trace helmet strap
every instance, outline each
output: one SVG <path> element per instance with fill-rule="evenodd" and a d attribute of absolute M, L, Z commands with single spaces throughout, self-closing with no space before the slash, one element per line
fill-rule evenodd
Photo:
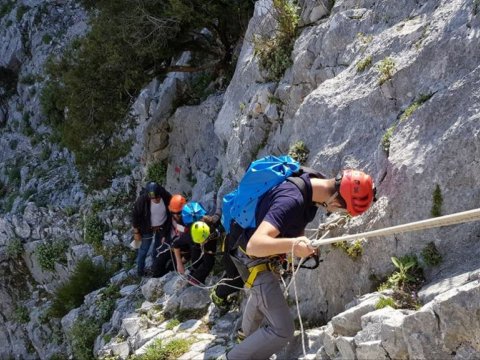
<path fill-rule="evenodd" d="M 320 203 L 316 203 L 317 207 L 319 205 L 325 208 L 326 210 L 330 204 L 338 195 L 338 191 L 336 191 L 333 195 L 328 198 L 325 202 Z"/>

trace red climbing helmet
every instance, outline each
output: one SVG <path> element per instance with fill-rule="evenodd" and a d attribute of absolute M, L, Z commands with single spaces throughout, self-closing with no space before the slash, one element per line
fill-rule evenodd
<path fill-rule="evenodd" d="M 174 194 L 171 199 L 168 207 L 171 213 L 180 213 L 182 210 L 187 201 L 186 200 L 183 196 L 179 194 Z"/>
<path fill-rule="evenodd" d="M 367 174 L 359 170 L 345 169 L 336 179 L 337 188 L 341 196 L 345 201 L 347 210 L 350 215 L 355 216 L 359 215 L 366 211 L 370 207 L 375 196 L 375 190 L 372 178 Z"/>

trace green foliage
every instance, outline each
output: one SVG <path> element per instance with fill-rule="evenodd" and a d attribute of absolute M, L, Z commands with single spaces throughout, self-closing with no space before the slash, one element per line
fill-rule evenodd
<path fill-rule="evenodd" d="M 27 323 L 30 321 L 30 317 L 29 312 L 27 307 L 23 306 L 17 306 L 14 311 L 14 318 L 16 322 L 23 324 Z"/>
<path fill-rule="evenodd" d="M 15 237 L 16 238 L 11 239 L 7 245 L 6 250 L 6 254 L 8 258 L 14 260 L 19 258 L 23 252 L 23 246 L 21 241 L 19 238 Z"/>
<path fill-rule="evenodd" d="M 380 76 L 378 82 L 379 85 L 381 85 L 388 80 L 391 79 L 395 70 L 395 63 L 393 59 L 389 57 L 387 57 L 381 61 L 377 67 L 378 72 L 379 70 Z"/>
<path fill-rule="evenodd" d="M 194 187 L 197 182 L 197 179 L 193 173 L 191 169 L 190 169 L 188 173 L 186 175 L 186 180 L 190 183 L 191 187 Z"/>
<path fill-rule="evenodd" d="M 397 307 L 395 302 L 393 298 L 387 297 L 381 297 L 375 305 L 375 309 L 381 309 L 386 307 L 389 306 L 394 309 L 398 308 Z"/>
<path fill-rule="evenodd" d="M 210 95 L 215 92 L 215 88 L 212 83 L 215 79 L 214 74 L 209 72 L 204 72 L 195 76 L 193 80 L 187 89 L 183 99 L 182 104 L 189 105 L 195 105 L 199 104 L 206 99 Z"/>
<path fill-rule="evenodd" d="M 431 214 L 433 217 L 437 217 L 442 215 L 443 196 L 439 185 L 437 183 L 435 189 L 433 192 L 432 197 L 433 202 L 431 210 Z"/>
<path fill-rule="evenodd" d="M 6 184 L 4 184 L 0 179 L 0 198 L 4 197 L 7 193 L 8 192 L 8 188 Z"/>
<path fill-rule="evenodd" d="M 441 263 L 442 261 L 442 257 L 437 248 L 434 242 L 431 242 L 427 244 L 427 246 L 422 250 L 421 254 L 422 258 L 425 263 L 426 264 L 430 266 L 435 266 Z"/>
<path fill-rule="evenodd" d="M 68 360 L 68 356 L 65 354 L 59 353 L 55 353 L 48 359 L 51 360 Z"/>
<path fill-rule="evenodd" d="M 50 44 L 53 38 L 50 34 L 44 34 L 42 38 L 43 45 L 44 44 L 48 44 L 46 45 Z"/>
<path fill-rule="evenodd" d="M 416 256 L 412 255 L 407 255 L 401 258 L 393 257 L 391 258 L 392 262 L 395 266 L 396 270 L 384 283 L 379 286 L 378 291 L 382 291 L 388 289 L 393 289 L 392 297 L 395 301 L 395 308 L 402 309 L 418 309 L 421 305 L 418 301 L 416 294 L 424 279 L 422 269 L 419 265 Z"/>
<path fill-rule="evenodd" d="M 97 250 L 101 247 L 105 230 L 105 226 L 99 217 L 95 214 L 86 217 L 85 222 L 85 242 L 94 246 Z"/>
<path fill-rule="evenodd" d="M 22 84 L 28 85 L 32 85 L 35 84 L 36 80 L 36 76 L 35 75 L 30 73 L 31 74 L 27 74 L 20 79 L 19 82 Z"/>
<path fill-rule="evenodd" d="M 304 142 L 300 140 L 291 145 L 287 155 L 289 155 L 295 160 L 299 162 L 300 164 L 304 165 L 307 161 L 310 150 L 307 147 Z"/>
<path fill-rule="evenodd" d="M 22 4 L 17 7 L 16 18 L 17 22 L 20 22 L 24 15 L 30 8 L 27 6 Z"/>
<path fill-rule="evenodd" d="M 50 311 L 51 316 L 58 318 L 61 318 L 71 310 L 81 305 L 83 302 L 85 295 L 95 290 L 104 286 L 111 276 L 111 271 L 103 265 L 95 265 L 90 258 L 84 258 L 78 262 L 69 280 L 57 289 Z"/>
<path fill-rule="evenodd" d="M 360 240 L 356 240 L 351 244 L 350 245 L 347 241 L 337 242 L 332 244 L 333 247 L 336 247 L 342 249 L 348 256 L 354 260 L 355 260 L 362 256 L 363 252 L 363 248 L 362 243 Z"/>
<path fill-rule="evenodd" d="M 44 162 L 50 158 L 52 152 L 51 148 L 47 147 L 44 147 L 40 155 L 40 160 Z"/>
<path fill-rule="evenodd" d="M 18 145 L 18 139 L 12 139 L 9 144 L 11 150 L 16 150 L 16 149 Z"/>
<path fill-rule="evenodd" d="M 215 174 L 215 188 L 218 189 L 219 189 L 223 182 L 223 179 L 221 171 L 220 171 Z M 0 188 L 1 190 L 1 185 Z"/>
<path fill-rule="evenodd" d="M 177 319 L 173 319 L 171 320 L 167 323 L 166 328 L 168 330 L 174 330 L 172 329 L 176 327 L 176 326 L 180 324 L 180 321 Z"/>
<path fill-rule="evenodd" d="M 389 153 L 390 146 L 391 142 L 391 138 L 395 130 L 397 125 L 395 124 L 391 126 L 390 126 L 385 133 L 382 138 L 381 145 L 382 143 L 382 147 L 387 154 Z"/>
<path fill-rule="evenodd" d="M 183 322 L 190 319 L 199 319 L 203 317 L 207 312 L 208 311 L 208 307 L 204 309 L 178 309 L 176 313 L 175 312 L 175 317 L 178 321 Z"/>
<path fill-rule="evenodd" d="M 19 196 L 18 192 L 15 191 L 10 193 L 5 200 L 4 207 L 4 211 L 7 213 L 11 211 L 12 211 L 16 198 Z"/>
<path fill-rule="evenodd" d="M 239 0 L 207 2 L 200 0 L 154 0 L 150 1 L 120 0 L 116 1 L 102 0 L 94 2 L 84 0 L 86 7 L 95 9 L 91 13 L 90 31 L 85 37 L 74 42 L 61 58 L 49 63 L 47 69 L 50 79 L 42 94 L 42 108 L 64 145 L 74 152 L 77 165 L 82 179 L 92 189 L 104 188 L 116 173 L 117 161 L 129 152 L 129 144 L 119 137 L 121 130 L 130 125 L 126 116 L 132 100 L 146 83 L 156 76 L 161 78 L 171 71 L 195 72 L 209 70 L 215 78 L 226 72 L 231 65 L 233 49 L 245 28 L 253 9 L 253 2 Z M 185 51 L 192 52 L 192 63 L 182 66 L 171 66 L 173 60 Z M 203 97 L 205 78 L 194 86 L 199 97 Z M 64 108 L 68 108 L 68 120 L 64 116 Z M 205 28 L 209 30 L 209 34 L 200 31 Z"/>
<path fill-rule="evenodd" d="M 391 258 L 392 262 L 396 268 L 396 271 L 387 279 L 386 283 L 382 284 L 379 290 L 383 290 L 387 288 L 391 288 L 400 290 L 404 290 L 413 287 L 415 287 L 423 281 L 423 272 L 418 263 L 416 256 L 412 255 L 407 255 L 400 258 L 394 257 Z"/>
<path fill-rule="evenodd" d="M 278 26 L 277 30 L 273 37 L 267 37 L 257 36 L 253 38 L 254 50 L 254 54 L 258 57 L 260 68 L 268 72 L 268 80 L 273 80 L 278 81 L 283 75 L 286 69 L 292 65 L 291 54 L 297 34 L 297 29 L 299 20 L 298 9 L 293 0 L 273 0 L 273 16 L 277 22 Z"/>
<path fill-rule="evenodd" d="M 428 95 L 421 94 L 419 98 L 416 100 L 404 111 L 400 117 L 400 122 L 401 122 L 409 118 L 420 106 L 431 98 L 432 94 L 426 94 Z"/>
<path fill-rule="evenodd" d="M 165 162 L 157 162 L 149 165 L 147 169 L 146 180 L 147 181 L 154 181 L 158 183 L 159 184 L 164 184 L 166 179 L 166 176 L 167 166 Z"/>
<path fill-rule="evenodd" d="M 42 269 L 48 271 L 54 271 L 56 262 L 66 262 L 66 251 L 68 248 L 68 244 L 64 241 L 55 240 L 57 241 L 45 242 L 39 245 L 35 250 L 35 255 Z"/>
<path fill-rule="evenodd" d="M 362 72 L 366 70 L 367 68 L 371 66 L 372 62 L 372 57 L 373 56 L 369 55 L 358 62 L 356 66 L 357 70 L 357 72 Z"/>
<path fill-rule="evenodd" d="M 192 340 L 180 339 L 176 339 L 163 344 L 161 340 L 159 339 L 149 346 L 144 354 L 140 355 L 133 356 L 131 360 L 175 360 L 188 351 L 192 343 Z"/>
<path fill-rule="evenodd" d="M 5 100 L 16 93 L 16 88 L 18 80 L 18 74 L 12 70 L 6 67 L 0 66 L 0 101 Z"/>
<path fill-rule="evenodd" d="M 9 14 L 14 7 L 15 5 L 15 1 L 5 1 L 4 3 L 0 5 L 0 19 Z M 0 77 L 1 79 L 1 75 Z"/>
<path fill-rule="evenodd" d="M 8 171 L 7 175 L 9 180 L 8 183 L 14 186 L 18 186 L 20 184 L 21 178 L 20 166 L 13 165 Z"/>
<path fill-rule="evenodd" d="M 398 288 L 402 288 L 406 283 L 414 281 L 414 277 L 409 270 L 414 267 L 418 265 L 416 258 L 412 257 L 404 257 L 400 259 L 396 257 L 392 257 L 391 259 L 397 270 L 389 279 L 389 280 L 394 286 Z"/>
<path fill-rule="evenodd" d="M 97 301 L 97 305 L 99 312 L 99 321 L 103 323 L 104 322 L 109 321 L 115 309 L 116 299 L 120 297 L 119 287 L 115 284 L 111 284 L 100 293 L 102 294 L 101 298 Z"/>
<path fill-rule="evenodd" d="M 359 32 L 356 37 L 363 45 L 367 45 L 371 43 L 373 39 L 373 37 L 370 33 L 370 35 L 367 35 L 363 33 Z"/>
<path fill-rule="evenodd" d="M 73 325 L 68 335 L 68 339 L 70 343 L 72 350 L 74 358 L 78 360 L 90 360 L 94 359 L 93 348 L 96 337 L 100 334 L 100 324 L 91 318 L 79 318 Z"/>

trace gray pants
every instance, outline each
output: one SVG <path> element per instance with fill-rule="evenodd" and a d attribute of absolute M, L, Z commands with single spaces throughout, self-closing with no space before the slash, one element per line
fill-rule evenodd
<path fill-rule="evenodd" d="M 243 315 L 242 324 L 242 329 L 246 336 L 246 339 L 232 349 L 227 355 L 228 360 L 264 359 L 268 359 L 271 355 L 280 350 L 293 338 L 294 330 L 294 321 L 280 287 L 279 280 L 274 274 L 269 271 L 265 271 L 258 275 L 251 290 Z"/>

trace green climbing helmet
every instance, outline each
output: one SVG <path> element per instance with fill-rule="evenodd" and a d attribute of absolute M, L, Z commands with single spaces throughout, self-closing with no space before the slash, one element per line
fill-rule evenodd
<path fill-rule="evenodd" d="M 193 242 L 200 244 L 204 243 L 209 236 L 210 234 L 210 229 L 208 225 L 204 222 L 200 221 L 197 221 L 192 225 L 191 230 L 191 234 Z"/>

